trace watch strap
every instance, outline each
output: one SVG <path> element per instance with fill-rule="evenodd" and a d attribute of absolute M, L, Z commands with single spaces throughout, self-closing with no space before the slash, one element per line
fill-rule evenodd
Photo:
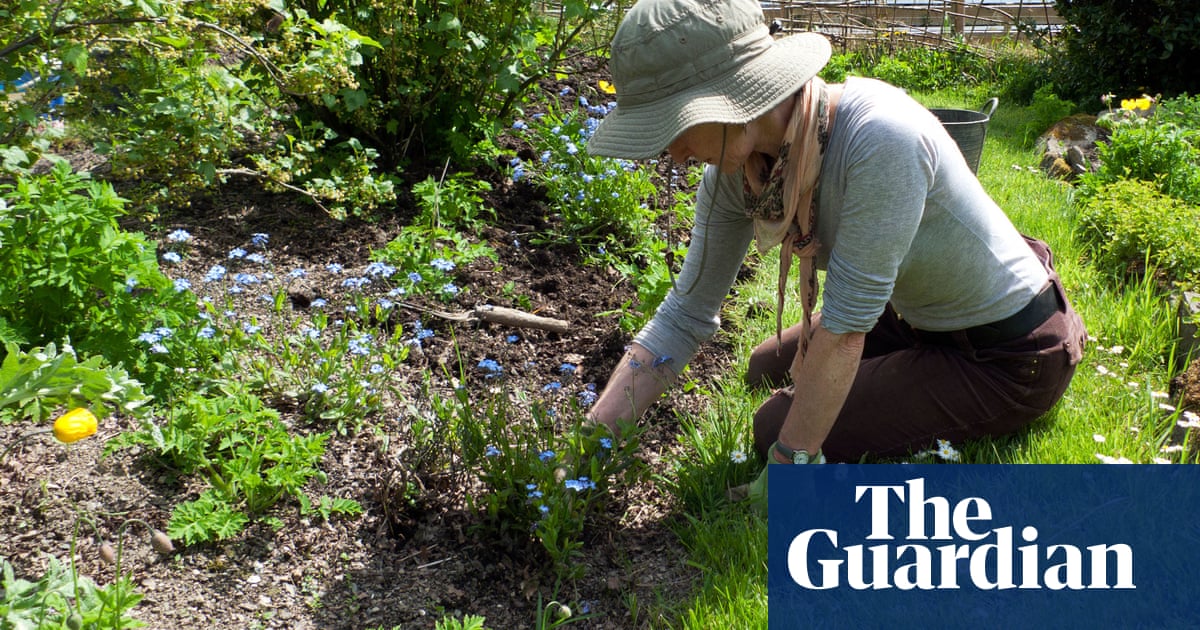
<path fill-rule="evenodd" d="M 825 463 L 825 458 L 819 449 L 815 454 L 811 454 L 802 449 L 791 449 L 778 440 L 773 443 L 773 450 L 781 455 L 793 464 L 821 464 Z"/>

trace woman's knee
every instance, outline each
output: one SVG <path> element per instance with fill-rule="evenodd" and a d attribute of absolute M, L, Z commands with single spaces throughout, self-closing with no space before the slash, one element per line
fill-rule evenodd
<path fill-rule="evenodd" d="M 753 387 L 781 387 L 790 381 L 789 371 L 798 350 L 800 334 L 800 324 L 784 329 L 780 338 L 773 335 L 760 343 L 750 354 L 745 377 L 747 384 Z"/>

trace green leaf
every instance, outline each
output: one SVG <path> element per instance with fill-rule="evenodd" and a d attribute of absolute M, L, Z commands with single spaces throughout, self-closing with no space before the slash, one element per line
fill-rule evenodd
<path fill-rule="evenodd" d="M 346 111 L 352 112 L 367 105 L 369 98 L 366 92 L 362 90 L 343 89 L 341 92 L 342 99 L 346 106 Z"/>
<path fill-rule="evenodd" d="M 168 534 L 172 539 L 181 540 L 187 545 L 231 538 L 241 531 L 249 521 L 248 517 L 235 509 L 228 503 L 215 498 L 210 492 L 205 492 L 197 500 L 176 504 L 168 525 Z"/>
<path fill-rule="evenodd" d="M 154 40 L 177 49 L 185 49 L 190 45 L 191 41 L 185 38 L 163 34 L 161 35 L 157 35 L 153 38 Z"/>
<path fill-rule="evenodd" d="M 461 20 L 454 14 L 447 12 L 443 12 L 439 17 L 437 23 L 432 26 L 432 30 L 436 32 L 455 31 L 461 30 L 462 26 Z"/>
<path fill-rule="evenodd" d="M 88 58 L 88 51 L 86 47 L 80 44 L 72 44 L 65 47 L 62 52 L 62 60 L 64 64 L 70 67 L 77 74 L 81 75 L 86 74 Z"/>

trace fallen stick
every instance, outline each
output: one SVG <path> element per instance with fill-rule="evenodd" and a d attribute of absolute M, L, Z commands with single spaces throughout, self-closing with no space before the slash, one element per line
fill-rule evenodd
<path fill-rule="evenodd" d="M 534 315 L 520 310 L 491 305 L 481 305 L 469 311 L 451 312 L 436 310 L 405 303 L 400 303 L 403 307 L 421 312 L 452 321 L 461 322 L 475 322 L 482 321 L 501 324 L 514 327 L 539 329 L 560 333 L 565 333 L 569 331 L 571 325 L 565 320 Z"/>

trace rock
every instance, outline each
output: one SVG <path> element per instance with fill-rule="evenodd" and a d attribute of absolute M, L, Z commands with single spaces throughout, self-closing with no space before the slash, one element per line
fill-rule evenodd
<path fill-rule="evenodd" d="M 1097 116 L 1086 114 L 1074 114 L 1054 123 L 1037 141 L 1037 147 L 1042 156 L 1040 166 L 1048 176 L 1058 179 L 1072 180 L 1082 173 L 1097 170 L 1099 166 L 1097 143 L 1105 141 L 1111 136 L 1109 130 L 1097 124 Z"/>
<path fill-rule="evenodd" d="M 1187 369 L 1172 379 L 1170 386 L 1170 397 L 1181 410 L 1194 413 L 1200 412 L 1200 359 L 1195 359 L 1188 365 Z M 1180 425 L 1170 440 L 1175 444 L 1190 444 L 1189 449 L 1190 453 L 1196 453 L 1196 435 L 1189 436 L 1187 431 L 1197 431 Z"/>
<path fill-rule="evenodd" d="M 1200 331 L 1197 324 L 1200 320 L 1200 292 L 1185 291 L 1173 297 L 1176 304 L 1179 341 L 1179 347 L 1178 352 L 1180 356 L 1195 356 L 1200 357 Z"/>

